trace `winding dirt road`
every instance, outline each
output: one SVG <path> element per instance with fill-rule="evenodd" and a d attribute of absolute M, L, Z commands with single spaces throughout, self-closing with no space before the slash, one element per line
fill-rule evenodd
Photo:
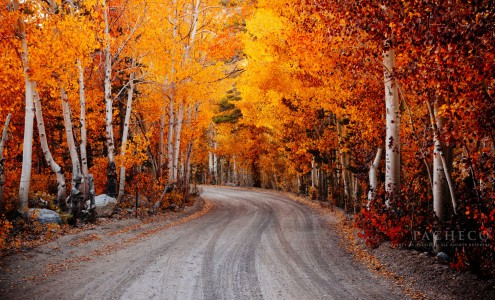
<path fill-rule="evenodd" d="M 273 192 L 230 188 L 204 187 L 203 197 L 214 203 L 210 213 L 189 222 L 154 234 L 140 242 L 122 248 L 106 256 L 98 257 L 38 282 L 19 286 L 4 296 L 8 299 L 323 299 L 405 299 L 404 295 L 387 280 L 369 271 L 338 246 L 338 237 L 335 231 L 329 229 L 311 209 Z"/>

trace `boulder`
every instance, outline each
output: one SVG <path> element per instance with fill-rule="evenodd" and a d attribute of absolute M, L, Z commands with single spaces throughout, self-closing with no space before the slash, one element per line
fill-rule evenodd
<path fill-rule="evenodd" d="M 114 212 L 115 207 L 117 203 L 116 199 L 105 194 L 103 194 L 95 196 L 95 206 L 96 216 L 99 217 L 110 217 Z M 89 207 L 89 202 L 88 205 Z"/>
<path fill-rule="evenodd" d="M 438 252 L 436 256 L 439 262 L 442 263 L 448 263 L 450 259 L 448 255 L 447 254 L 443 252 Z"/>
<path fill-rule="evenodd" d="M 25 214 L 25 218 L 29 221 L 36 221 L 42 224 L 61 224 L 62 222 L 60 215 L 56 212 L 52 210 L 46 209 L 32 208 L 27 210 Z"/>

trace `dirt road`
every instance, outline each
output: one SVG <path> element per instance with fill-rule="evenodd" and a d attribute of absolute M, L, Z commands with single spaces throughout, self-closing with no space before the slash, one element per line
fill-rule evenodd
<path fill-rule="evenodd" d="M 380 277 L 353 260 L 349 254 L 339 248 L 337 234 L 323 225 L 318 216 L 310 209 L 273 192 L 228 188 L 204 187 L 203 197 L 213 203 L 213 208 L 206 215 L 179 226 L 160 231 L 136 243 L 116 250 L 110 254 L 85 261 L 42 280 L 28 281 L 20 284 L 0 298 L 5 299 L 401 299 L 405 297 L 387 280 Z M 48 263 L 51 256 L 44 253 Z"/>

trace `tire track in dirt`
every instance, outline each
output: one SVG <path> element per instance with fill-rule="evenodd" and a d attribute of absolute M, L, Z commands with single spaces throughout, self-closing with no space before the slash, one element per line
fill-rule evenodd
<path fill-rule="evenodd" d="M 289 199 L 280 193 L 253 189 L 210 187 L 204 187 L 203 197 L 213 204 L 208 214 L 173 227 L 164 227 L 143 238 L 138 238 L 129 244 L 77 265 L 77 269 L 73 268 L 52 276 L 36 285 L 31 284 L 17 289 L 17 293 L 8 295 L 7 299 L 215 299 L 405 299 L 404 295 L 390 281 L 368 271 L 366 267 L 354 261 L 351 254 L 339 248 L 337 234 L 322 225 L 322 220 L 310 209 Z"/>

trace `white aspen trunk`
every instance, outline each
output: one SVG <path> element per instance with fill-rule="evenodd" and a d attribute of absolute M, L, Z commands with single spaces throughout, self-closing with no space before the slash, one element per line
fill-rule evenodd
<path fill-rule="evenodd" d="M 60 88 L 61 93 L 62 105 L 64 124 L 65 129 L 67 138 L 68 146 L 72 164 L 72 174 L 73 182 L 76 175 L 81 175 L 81 169 L 78 155 L 74 138 L 72 122 L 71 117 L 71 111 L 67 93 L 64 88 Z"/>
<path fill-rule="evenodd" d="M 189 198 L 189 185 L 191 169 L 191 160 L 193 149 L 194 144 L 194 140 L 191 140 L 187 146 L 185 163 L 184 180 L 185 201 L 188 202 Z"/>
<path fill-rule="evenodd" d="M 187 145 L 186 152 L 185 166 L 184 175 L 185 201 L 187 202 L 189 198 L 189 184 L 191 176 L 191 163 L 192 155 L 194 144 L 194 136 Z M 199 103 L 196 103 L 188 112 L 188 123 L 190 127 L 192 125 L 191 124 L 193 120 L 197 120 L 198 115 Z"/>
<path fill-rule="evenodd" d="M 224 183 L 224 175 L 223 160 L 221 156 L 219 159 L 220 176 L 218 177 L 220 177 L 219 181 L 220 185 L 223 185 Z"/>
<path fill-rule="evenodd" d="M 80 61 L 78 61 L 79 77 L 79 84 L 80 106 L 80 124 L 81 128 L 80 129 L 81 136 L 80 151 L 82 171 L 83 178 L 87 178 L 89 172 L 88 168 L 87 151 L 87 139 L 86 116 L 86 108 L 85 95 L 84 74 L 84 70 Z"/>
<path fill-rule="evenodd" d="M 219 184 L 218 179 L 218 156 L 217 158 L 216 151 L 218 146 L 217 142 L 214 142 L 214 148 L 215 152 L 213 154 L 213 172 L 214 182 L 215 184 Z"/>
<path fill-rule="evenodd" d="M 450 169 L 446 160 L 444 153 L 440 156 L 444 171 L 450 193 L 450 196 L 452 203 L 454 213 L 457 214 L 457 201 L 455 195 L 455 190 L 454 183 L 451 176 L 449 169 Z"/>
<path fill-rule="evenodd" d="M 35 90 L 34 94 L 34 98 L 35 112 L 36 118 L 40 141 L 41 146 L 44 157 L 47 163 L 50 167 L 52 171 L 56 174 L 56 178 L 58 186 L 57 201 L 62 209 L 64 210 L 67 208 L 66 197 L 66 182 L 64 173 L 62 168 L 54 160 L 48 145 L 46 132 L 42 112 L 42 108 L 40 98 L 37 92 Z"/>
<path fill-rule="evenodd" d="M 444 122 L 443 118 L 438 118 L 438 104 L 435 100 L 434 107 L 434 115 L 436 122 L 437 130 L 434 129 L 433 140 L 434 138 L 433 161 L 433 191 L 434 211 L 436 215 L 440 221 L 444 221 L 444 210 L 446 197 L 445 190 L 447 186 L 447 182 L 444 168 L 441 157 L 443 155 L 443 151 L 439 135 L 439 131 L 441 131 L 443 127 Z"/>
<path fill-rule="evenodd" d="M 351 173 L 348 169 L 348 168 L 350 164 L 350 157 L 349 153 L 343 153 L 344 163 L 344 167 L 346 170 L 346 177 L 347 187 L 347 193 L 349 196 L 350 200 L 354 201 L 355 200 L 353 191 L 354 189 L 354 182 L 352 179 L 354 174 Z"/>
<path fill-rule="evenodd" d="M 233 181 L 235 185 L 238 185 L 238 171 L 236 159 L 236 155 L 233 155 Z"/>
<path fill-rule="evenodd" d="M 446 198 L 447 194 L 445 193 L 447 185 L 447 181 L 445 175 L 445 171 L 443 166 L 441 156 L 443 155 L 442 146 L 438 134 L 437 130 L 434 130 L 433 138 L 434 142 L 433 157 L 433 185 L 432 189 L 433 199 L 433 207 L 435 215 L 436 215 L 441 223 L 443 223 L 445 219 L 445 214 L 444 210 L 447 199 Z M 439 234 L 434 231 L 433 238 L 433 247 L 436 252 L 440 252 L 442 247 L 439 243 L 441 239 L 441 234 Z M 434 108 L 434 115 L 436 118 L 436 123 L 439 131 L 443 126 L 443 120 L 440 118 L 438 118 L 438 105 L 435 101 Z"/>
<path fill-rule="evenodd" d="M 431 105 L 427 100 L 427 104 L 430 115 L 432 127 L 435 135 L 436 135 L 435 141 L 438 142 L 439 147 L 434 146 L 437 152 L 438 150 L 438 155 L 440 159 L 444 173 L 444 174 L 449 190 L 454 213 L 457 214 L 457 201 L 455 195 L 455 190 L 453 181 L 450 172 L 450 168 L 445 156 L 444 148 L 438 136 L 439 134 L 438 121 L 436 117 L 435 113 L 431 107 Z M 443 121 L 441 125 L 443 126 Z"/>
<path fill-rule="evenodd" d="M 390 202 L 393 198 L 398 196 L 400 191 L 400 118 L 401 120 L 399 103 L 398 90 L 393 73 L 396 65 L 395 51 L 393 49 L 393 40 L 387 40 L 384 44 L 383 60 L 384 68 L 385 101 L 386 105 L 386 143 L 385 147 L 386 153 L 385 181 L 386 201 L 387 208 L 390 207 Z"/>
<path fill-rule="evenodd" d="M 116 181 L 117 179 L 114 152 L 115 154 L 115 148 L 113 126 L 113 105 L 111 81 L 112 71 L 112 58 L 110 45 L 111 39 L 109 31 L 108 8 L 106 5 L 106 1 L 104 1 L 104 19 L 105 47 L 104 52 L 105 56 L 104 67 L 104 87 L 105 109 L 105 119 L 107 155 L 108 159 L 106 193 L 113 198 L 116 194 Z"/>
<path fill-rule="evenodd" d="M 108 9 L 106 6 L 104 9 L 105 37 L 106 39 L 105 43 L 106 43 L 104 52 L 105 56 L 104 67 L 104 86 L 105 108 L 106 139 L 106 141 L 108 152 L 108 157 L 109 163 L 114 162 L 114 145 L 113 122 L 113 105 L 111 89 L 112 63 L 112 59 L 110 45 L 109 23 L 108 20 Z M 103 5 L 106 5 L 105 1 Z"/>
<path fill-rule="evenodd" d="M 450 173 L 450 168 L 447 162 L 445 152 L 439 136 L 440 131 L 443 127 L 444 121 L 438 117 L 438 104 L 434 103 L 434 107 L 432 110 L 431 104 L 427 102 L 428 109 L 434 134 L 434 159 L 433 182 L 433 189 L 434 211 L 441 221 L 444 219 L 444 214 L 445 202 L 448 201 L 445 189 L 445 185 L 446 183 L 449 190 L 454 213 L 457 214 L 457 201 L 455 195 L 455 188 Z"/>
<path fill-rule="evenodd" d="M 184 104 L 180 102 L 179 109 L 177 115 L 177 117 L 174 135 L 175 143 L 174 141 L 173 156 L 173 181 L 177 183 L 178 177 L 178 167 L 180 152 L 181 134 L 184 115 Z"/>
<path fill-rule="evenodd" d="M 173 142 L 174 138 L 175 116 L 175 110 L 174 97 L 174 93 L 172 92 L 170 97 L 169 108 L 169 122 L 168 131 L 167 146 L 168 172 L 169 182 L 173 181 L 174 179 L 173 173 L 174 161 L 174 153 Z"/>
<path fill-rule="evenodd" d="M 187 64 L 188 63 L 190 54 L 190 52 L 194 44 L 197 31 L 198 18 L 199 12 L 199 7 L 201 3 L 201 0 L 196 0 L 196 2 L 193 6 L 193 11 L 191 23 L 191 30 L 189 43 L 185 48 L 184 60 Z"/>
<path fill-rule="evenodd" d="M 297 185 L 297 193 L 299 194 L 301 191 L 301 182 L 300 175 L 298 174 L 296 175 Z"/>
<path fill-rule="evenodd" d="M 381 157 L 383 151 L 382 148 L 378 148 L 375 158 L 373 162 L 370 167 L 369 174 L 369 184 L 370 184 L 368 196 L 367 208 L 369 209 L 371 201 L 374 201 L 376 196 L 376 190 L 378 186 L 378 176 L 377 172 L 379 165 Z"/>
<path fill-rule="evenodd" d="M 158 165 L 157 172 L 159 177 L 161 178 L 163 174 L 164 164 L 167 159 L 167 155 L 166 148 L 165 140 L 166 115 L 167 101 L 168 97 L 164 97 L 162 108 L 162 114 L 160 120 L 160 131 L 158 151 Z M 164 83 L 164 91 L 165 93 L 169 92 L 170 85 L 168 81 L 168 76 Z"/>
<path fill-rule="evenodd" d="M 89 198 L 90 201 L 89 211 L 93 214 L 95 205 L 94 200 L 94 194 L 91 194 L 92 187 L 89 185 L 93 184 L 90 182 L 89 173 L 87 154 L 87 138 L 86 115 L 85 86 L 84 81 L 84 69 L 80 60 L 77 61 L 78 66 L 79 78 L 79 93 L 80 115 L 79 122 L 80 120 L 80 128 L 81 142 L 79 146 L 80 150 L 80 155 L 81 171 L 82 175 L 81 184 L 80 190 L 82 194 L 82 201 L 84 205 Z"/>
<path fill-rule="evenodd" d="M 21 37 L 22 35 L 22 48 L 23 46 L 22 59 L 24 72 L 25 86 L 25 113 L 24 130 L 23 153 L 22 168 L 21 173 L 19 193 L 19 210 L 22 214 L 28 207 L 28 201 L 31 176 L 32 158 L 33 137 L 34 117 L 34 105 L 33 101 L 34 83 L 30 80 L 28 72 L 29 71 L 28 62 L 28 49 L 26 35 L 24 28 L 22 28 Z"/>
<path fill-rule="evenodd" d="M 11 118 L 12 114 L 10 113 L 9 113 L 6 118 L 4 125 L 0 142 L 0 159 L 3 159 L 3 152 L 6 140 L 7 140 L 8 136 L 8 128 Z"/>
<path fill-rule="evenodd" d="M 214 172 L 213 167 L 214 169 L 213 164 L 213 154 L 212 152 L 208 152 L 209 164 L 209 176 L 212 180 L 213 183 L 213 170 Z"/>
<path fill-rule="evenodd" d="M 4 161 L 3 152 L 6 140 L 7 140 L 8 134 L 8 128 L 11 118 L 11 114 L 9 113 L 6 118 L 5 124 L 4 125 L 2 134 L 0 142 L 0 204 L 3 200 L 3 196 L 4 186 L 6 182 L 5 180 L 5 176 L 4 169 L 5 171 L 4 165 Z"/>
<path fill-rule="evenodd" d="M 160 131 L 159 135 L 158 156 L 158 168 L 157 172 L 161 178 L 162 174 L 162 169 L 164 161 L 164 155 L 165 151 L 164 150 L 165 146 L 164 142 L 165 134 L 165 124 L 166 118 L 165 114 L 164 109 L 162 111 L 162 115 L 160 119 Z"/>
<path fill-rule="evenodd" d="M 357 199 L 359 199 L 358 195 L 359 193 L 359 182 L 357 176 L 354 174 L 352 174 L 353 190 L 353 196 L 354 202 L 353 200 L 354 215 L 358 214 L 357 213 Z"/>
<path fill-rule="evenodd" d="M 71 186 L 70 199 L 71 211 L 74 218 L 78 218 L 84 208 L 85 203 L 84 198 L 84 186 L 82 186 L 82 180 L 80 163 L 75 141 L 74 136 L 72 122 L 70 105 L 67 93 L 63 87 L 60 88 L 61 95 L 63 116 L 68 146 L 72 164 L 72 171 Z"/>
<path fill-rule="evenodd" d="M 168 180 L 167 185 L 174 183 L 174 150 L 173 146 L 174 140 L 174 129 L 176 120 L 175 119 L 175 93 L 177 87 L 175 81 L 175 55 L 172 55 L 171 80 L 169 87 L 169 110 L 168 114 L 169 120 L 168 132 L 167 141 L 167 162 Z M 177 4 L 175 0 L 172 1 L 172 6 L 174 9 L 173 29 L 172 34 L 173 40 L 175 43 L 177 36 L 177 29 L 178 17 L 176 8 Z"/>
<path fill-rule="evenodd" d="M 344 187 L 344 191 L 345 195 L 347 198 L 351 197 L 350 190 L 350 184 L 348 176 L 347 164 L 346 153 L 343 152 L 341 148 L 342 139 L 343 131 L 342 125 L 338 119 L 337 124 L 337 129 L 339 144 L 339 156 L 341 167 L 341 171 L 342 179 Z"/>
<path fill-rule="evenodd" d="M 179 105 L 179 109 L 177 113 L 176 120 L 174 128 L 175 129 L 173 138 L 174 142 L 173 149 L 173 166 L 172 181 L 177 183 L 178 177 L 178 165 L 180 156 L 180 152 L 181 134 L 184 116 L 184 107 L 185 103 L 180 102 Z M 196 37 L 199 10 L 200 0 L 197 0 L 195 5 L 193 7 L 193 11 L 191 25 L 190 37 L 189 42 L 185 49 L 183 57 L 183 61 L 187 64 L 189 61 L 190 52 L 195 40 L 195 35 Z M 173 35 L 175 39 L 176 33 L 176 27 L 174 23 Z"/>
<path fill-rule="evenodd" d="M 312 188 L 315 188 L 316 182 L 316 167 L 314 161 L 314 157 L 311 162 L 311 184 Z"/>
<path fill-rule="evenodd" d="M 126 147 L 129 131 L 129 126 L 131 114 L 134 89 L 134 83 L 135 73 L 133 69 L 130 74 L 128 93 L 125 118 L 124 123 L 124 127 L 122 136 L 121 155 L 121 160 L 119 184 L 119 188 L 117 200 L 120 202 L 124 194 L 125 184 L 125 175 L 126 177 L 125 162 Z M 133 56 L 132 63 L 132 67 L 134 70 L 136 62 Z"/>

